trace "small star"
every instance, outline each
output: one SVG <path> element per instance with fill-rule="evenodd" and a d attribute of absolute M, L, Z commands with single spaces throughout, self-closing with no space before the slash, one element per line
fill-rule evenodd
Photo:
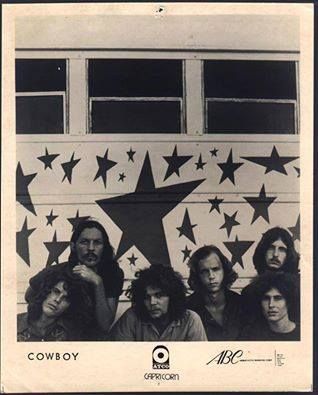
<path fill-rule="evenodd" d="M 47 148 L 45 148 L 45 154 L 46 155 L 42 156 L 36 158 L 42 162 L 43 162 L 44 166 L 44 170 L 48 168 L 52 169 L 52 162 L 60 155 L 58 154 L 49 154 Z"/>
<path fill-rule="evenodd" d="M 104 157 L 96 156 L 96 157 L 98 164 L 98 170 L 95 176 L 94 181 L 98 178 L 101 177 L 103 181 L 104 185 L 105 189 L 106 188 L 107 174 L 108 171 L 118 163 L 108 159 L 108 148 L 105 153 Z"/>
<path fill-rule="evenodd" d="M 294 241 L 299 240 L 300 242 L 300 215 L 299 215 L 296 223 L 295 226 L 291 227 L 288 227 L 289 231 L 292 233 L 292 237 Z"/>
<path fill-rule="evenodd" d="M 251 224 L 253 224 L 259 217 L 263 217 L 269 224 L 269 218 L 268 209 L 271 204 L 275 201 L 277 197 L 270 197 L 266 196 L 265 186 L 263 183 L 263 185 L 260 192 L 258 197 L 242 197 L 253 207 L 254 211 L 253 218 Z"/>
<path fill-rule="evenodd" d="M 135 254 L 133 253 L 132 252 L 132 256 L 127 258 L 129 260 L 129 264 L 132 266 L 136 266 L 136 263 L 135 262 L 139 259 L 133 255 Z"/>
<path fill-rule="evenodd" d="M 57 236 L 55 231 L 53 238 L 51 242 L 44 242 L 44 244 L 49 252 L 48 258 L 47 260 L 46 267 L 52 265 L 55 261 L 58 265 L 59 261 L 58 260 L 60 255 L 64 252 L 69 245 L 70 243 L 67 241 L 57 241 Z"/>
<path fill-rule="evenodd" d="M 46 216 L 47 220 L 47 222 L 46 226 L 50 225 L 53 226 L 53 221 L 57 218 L 59 217 L 57 215 L 53 215 L 53 209 L 52 209 L 49 215 Z"/>
<path fill-rule="evenodd" d="M 226 162 L 222 163 L 218 163 L 218 165 L 221 169 L 222 171 L 222 175 L 219 184 L 220 184 L 227 179 L 229 179 L 235 186 L 235 181 L 234 172 L 244 164 L 242 163 L 234 163 L 233 160 L 232 153 L 232 149 L 231 149 L 228 157 Z"/>
<path fill-rule="evenodd" d="M 89 216 L 79 216 L 79 211 L 78 209 L 75 217 L 67 218 L 67 219 L 73 227 L 72 230 L 73 231 L 77 228 L 78 224 L 82 222 L 83 221 L 87 220 L 91 217 Z"/>
<path fill-rule="evenodd" d="M 67 178 L 70 184 L 72 181 L 72 175 L 74 167 L 76 166 L 81 159 L 78 159 L 74 160 L 74 158 L 75 152 L 73 152 L 72 156 L 69 162 L 62 163 L 61 165 L 63 169 L 65 174 L 64 175 L 62 182 Z"/>
<path fill-rule="evenodd" d="M 220 209 L 219 205 L 223 202 L 224 199 L 218 199 L 217 196 L 213 199 L 208 199 L 212 206 L 211 205 L 209 213 L 215 209 L 220 213 Z"/>
<path fill-rule="evenodd" d="M 182 252 L 184 256 L 183 257 L 183 261 L 184 263 L 186 259 L 190 258 L 192 250 L 189 250 L 187 246 L 188 245 L 186 245 L 184 250 L 181 250 L 181 252 Z"/>
<path fill-rule="evenodd" d="M 168 168 L 165 175 L 164 180 L 164 181 L 168 178 L 173 174 L 175 173 L 176 174 L 180 177 L 179 171 L 180 167 L 184 165 L 186 162 L 192 158 L 192 156 L 178 156 L 177 150 L 177 146 L 175 146 L 173 151 L 172 156 L 163 156 L 163 157 L 168 164 Z"/>
<path fill-rule="evenodd" d="M 16 232 L 16 251 L 19 256 L 23 259 L 28 266 L 30 266 L 29 244 L 28 238 L 29 238 L 36 228 L 28 229 L 27 222 L 27 217 L 25 217 L 25 220 L 21 229 L 19 232 Z"/>
<path fill-rule="evenodd" d="M 231 231 L 234 226 L 240 225 L 240 223 L 236 221 L 236 216 L 238 211 L 237 211 L 231 216 L 230 216 L 225 213 L 224 212 L 224 217 L 225 223 L 219 228 L 221 229 L 225 228 L 227 231 L 228 238 L 230 235 Z"/>
<path fill-rule="evenodd" d="M 183 234 L 185 236 L 191 241 L 195 244 L 196 244 L 193 231 L 193 228 L 197 226 L 197 224 L 193 225 L 191 223 L 188 211 L 188 209 L 186 209 L 182 224 L 181 226 L 176 228 L 178 231 L 179 229 L 179 236 L 180 238 Z"/>
<path fill-rule="evenodd" d="M 127 176 L 123 173 L 119 173 L 119 177 L 118 181 L 120 181 L 124 182 L 124 180 L 126 177 Z"/>
<path fill-rule="evenodd" d="M 215 148 L 212 149 L 214 150 L 210 150 L 211 156 L 211 157 L 215 157 L 213 156 L 217 157 L 217 153 L 219 150 Z"/>
<path fill-rule="evenodd" d="M 126 152 L 128 156 L 128 162 L 130 161 L 134 162 L 134 156 L 136 152 L 137 151 L 133 151 L 131 146 L 130 149 L 130 150 Z"/>
<path fill-rule="evenodd" d="M 30 174 L 28 175 L 24 175 L 20 162 L 19 161 L 17 166 L 16 173 L 16 200 L 28 210 L 34 214 L 36 216 L 36 212 L 33 205 L 30 194 L 28 189 L 29 185 L 33 180 L 36 177 L 37 173 Z"/>
<path fill-rule="evenodd" d="M 198 159 L 198 162 L 195 163 L 196 166 L 196 170 L 202 169 L 203 171 L 205 164 L 206 166 L 207 162 L 203 162 L 202 159 L 202 155 L 201 153 Z"/>
<path fill-rule="evenodd" d="M 296 169 L 297 174 L 297 178 L 301 177 L 300 176 L 300 168 L 294 166 L 295 171 Z"/>
<path fill-rule="evenodd" d="M 242 259 L 243 256 L 251 246 L 254 242 L 255 241 L 239 241 L 237 236 L 236 235 L 235 241 L 224 242 L 224 244 L 229 251 L 232 255 L 231 262 L 233 267 L 237 262 L 244 270 L 244 267 Z"/>

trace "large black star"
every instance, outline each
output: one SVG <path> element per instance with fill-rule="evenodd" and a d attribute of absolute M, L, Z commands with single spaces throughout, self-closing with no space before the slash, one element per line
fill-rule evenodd
<path fill-rule="evenodd" d="M 106 188 L 107 174 L 108 170 L 109 170 L 117 164 L 118 163 L 108 159 L 108 148 L 105 153 L 104 157 L 96 156 L 96 157 L 98 164 L 98 170 L 95 176 L 94 181 L 98 178 L 101 177 L 103 181 L 104 185 L 105 189 Z"/>
<path fill-rule="evenodd" d="M 286 170 L 284 166 L 288 163 L 298 158 L 299 157 L 288 156 L 280 157 L 277 150 L 275 146 L 274 145 L 270 156 L 268 157 L 242 157 L 242 159 L 244 159 L 265 167 L 265 174 L 270 173 L 268 172 L 274 171 L 287 175 L 287 174 Z"/>
<path fill-rule="evenodd" d="M 196 170 L 202 169 L 203 171 L 205 164 L 206 166 L 207 162 L 203 162 L 202 159 L 202 154 L 200 154 L 198 160 L 199 161 L 195 163 L 196 167 Z"/>
<path fill-rule="evenodd" d="M 77 227 L 80 222 L 87 220 L 91 217 L 89 216 L 79 216 L 79 211 L 78 209 L 75 217 L 67 218 L 67 219 L 70 223 L 72 226 L 72 231 L 74 231 Z"/>
<path fill-rule="evenodd" d="M 44 169 L 50 168 L 51 170 L 52 168 L 52 162 L 60 155 L 58 154 L 49 154 L 47 148 L 45 148 L 45 155 L 43 156 L 37 157 L 37 159 L 44 163 Z"/>
<path fill-rule="evenodd" d="M 235 241 L 224 242 L 224 244 L 229 251 L 232 255 L 231 262 L 233 267 L 236 263 L 239 263 L 242 268 L 244 269 L 244 267 L 242 259 L 243 256 L 251 246 L 254 242 L 255 241 L 239 241 L 237 236 L 236 235 Z"/>
<path fill-rule="evenodd" d="M 64 176 L 62 180 L 62 182 L 67 178 L 70 184 L 72 181 L 72 175 L 74 167 L 76 166 L 81 159 L 74 159 L 75 152 L 73 152 L 72 156 L 69 162 L 65 162 L 61 164 L 62 167 L 64 171 Z"/>
<path fill-rule="evenodd" d="M 70 244 L 68 241 L 57 241 L 57 236 L 55 231 L 53 238 L 51 242 L 44 242 L 44 244 L 49 252 L 48 258 L 47 260 L 46 267 L 52 265 L 55 261 L 58 265 L 59 261 L 58 260 L 60 255 L 63 253 Z"/>
<path fill-rule="evenodd" d="M 47 227 L 49 225 L 53 226 L 53 221 L 57 218 L 59 217 L 57 215 L 53 215 L 53 209 L 52 209 L 49 215 L 46 216 L 47 220 L 47 225 L 46 223 Z"/>
<path fill-rule="evenodd" d="M 265 186 L 263 183 L 263 185 L 260 192 L 258 197 L 242 197 L 253 207 L 254 211 L 254 212 L 251 224 L 253 224 L 257 218 L 262 217 L 269 223 L 269 218 L 268 209 L 271 204 L 275 201 L 277 197 L 270 197 L 266 196 Z"/>
<path fill-rule="evenodd" d="M 181 226 L 176 228 L 178 231 L 179 229 L 179 236 L 180 238 L 183 234 L 186 237 L 195 244 L 196 244 L 194 235 L 193 230 L 193 228 L 197 226 L 197 224 L 192 225 L 190 219 L 188 211 L 186 208 L 182 224 Z"/>
<path fill-rule="evenodd" d="M 183 254 L 183 261 L 184 263 L 186 259 L 190 258 L 192 250 L 189 250 L 187 246 L 188 245 L 186 245 L 184 250 L 181 250 L 181 251 Z"/>
<path fill-rule="evenodd" d="M 33 233 L 36 228 L 28 229 L 27 222 L 27 217 L 25 217 L 25 220 L 21 229 L 19 232 L 16 232 L 16 249 L 17 253 L 25 262 L 29 267 L 30 265 L 29 244 L 28 240 L 29 236 Z"/>
<path fill-rule="evenodd" d="M 235 186 L 235 180 L 234 173 L 237 169 L 243 165 L 243 163 L 235 163 L 233 162 L 232 149 L 231 149 L 228 157 L 226 162 L 222 163 L 218 163 L 219 168 L 220 167 L 222 171 L 222 175 L 219 184 L 220 184 L 227 179 L 229 179 Z"/>
<path fill-rule="evenodd" d="M 132 266 L 136 266 L 136 262 L 138 259 L 138 257 L 136 257 L 135 258 L 134 253 L 132 253 L 132 256 L 127 258 L 129 260 L 129 264 Z"/>
<path fill-rule="evenodd" d="M 130 161 L 134 162 L 134 156 L 136 152 L 135 150 L 134 152 L 130 146 L 130 150 L 126 152 L 128 156 L 128 162 Z"/>
<path fill-rule="evenodd" d="M 29 185 L 37 174 L 37 173 L 30 174 L 28 175 L 24 175 L 20 162 L 18 162 L 16 173 L 16 197 L 17 201 L 33 214 L 36 215 L 36 212 L 32 202 L 30 194 L 28 188 Z"/>
<path fill-rule="evenodd" d="M 291 227 L 288 227 L 289 231 L 292 233 L 292 237 L 294 241 L 299 240 L 300 240 L 300 215 L 299 215 L 296 223 L 295 226 Z"/>
<path fill-rule="evenodd" d="M 204 181 L 204 179 L 187 182 L 159 188 L 155 187 L 153 175 L 148 151 L 147 152 L 138 181 L 135 192 L 124 195 L 95 201 L 101 208 L 123 232 L 117 252 L 117 258 L 121 256 L 130 248 L 134 246 L 140 251 L 151 264 L 156 264 L 171 265 L 167 245 L 162 219 L 169 213 L 187 196 Z"/>
<path fill-rule="evenodd" d="M 173 151 L 172 156 L 165 156 L 163 157 L 168 164 L 168 168 L 165 175 L 164 180 L 164 181 L 168 178 L 174 173 L 178 175 L 180 178 L 179 169 L 179 168 L 192 158 L 192 156 L 178 156 L 177 150 L 177 146 L 175 146 Z"/>
<path fill-rule="evenodd" d="M 231 231 L 234 225 L 235 226 L 240 225 L 240 223 L 236 221 L 236 216 L 238 211 L 237 211 L 231 216 L 230 216 L 225 213 L 224 212 L 224 217 L 225 223 L 219 228 L 221 229 L 225 228 L 227 230 L 227 234 L 229 238 Z"/>
<path fill-rule="evenodd" d="M 220 209 L 219 205 L 223 202 L 224 199 L 218 199 L 217 196 L 213 199 L 208 199 L 212 206 L 211 205 L 209 213 L 215 209 L 220 213 Z"/>

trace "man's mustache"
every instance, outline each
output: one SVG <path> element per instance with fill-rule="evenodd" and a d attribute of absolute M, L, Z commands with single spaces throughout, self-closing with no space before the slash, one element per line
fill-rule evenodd
<path fill-rule="evenodd" d="M 93 253 L 88 253 L 84 255 L 84 258 L 88 258 L 95 257 L 93 258 L 97 259 L 97 255 Z"/>

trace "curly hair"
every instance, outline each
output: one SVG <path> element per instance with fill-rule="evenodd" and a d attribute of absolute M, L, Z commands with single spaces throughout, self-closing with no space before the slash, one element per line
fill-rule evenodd
<path fill-rule="evenodd" d="M 91 299 L 85 291 L 85 287 L 83 287 L 83 280 L 78 280 L 71 277 L 65 272 L 48 270 L 50 269 L 45 269 L 40 286 L 30 297 L 28 300 L 28 319 L 31 321 L 35 321 L 40 318 L 42 311 L 42 305 L 44 301 L 50 293 L 53 288 L 57 283 L 62 282 L 65 290 L 67 291 L 68 295 L 67 297 L 70 303 L 68 309 L 63 313 L 63 317 L 71 323 L 80 327 L 84 327 L 90 324 L 93 319 L 92 311 L 94 310 L 93 308 Z"/>
<path fill-rule="evenodd" d="M 213 253 L 217 255 L 221 262 L 224 274 L 223 283 L 223 287 L 229 288 L 235 281 L 238 277 L 237 273 L 233 270 L 232 265 L 230 262 L 220 250 L 220 249 L 213 245 L 207 245 L 209 246 L 204 246 L 195 251 L 191 256 L 189 260 L 190 273 L 188 283 L 191 289 L 198 292 L 202 292 L 202 284 L 199 275 L 199 263 Z"/>
<path fill-rule="evenodd" d="M 253 257 L 253 263 L 256 270 L 258 274 L 262 274 L 269 269 L 266 263 L 265 256 L 268 249 L 271 244 L 280 238 L 287 247 L 287 255 L 284 263 L 279 270 L 288 273 L 298 273 L 299 259 L 299 255 L 295 249 L 293 240 L 291 236 L 287 230 L 283 228 L 279 227 L 275 227 L 266 231 L 263 235 L 255 250 Z"/>
<path fill-rule="evenodd" d="M 141 270 L 136 273 L 136 279 L 133 280 L 130 287 L 126 292 L 126 295 L 131 299 L 133 307 L 138 317 L 143 320 L 149 320 L 149 315 L 144 302 L 146 293 L 146 289 L 149 285 L 154 288 L 158 288 L 168 296 L 169 296 L 169 302 L 168 313 L 171 320 L 176 320 L 180 319 L 184 316 L 186 309 L 186 288 L 181 277 L 180 273 L 176 272 L 169 266 L 165 266 L 159 264 L 153 265 L 149 268 Z"/>

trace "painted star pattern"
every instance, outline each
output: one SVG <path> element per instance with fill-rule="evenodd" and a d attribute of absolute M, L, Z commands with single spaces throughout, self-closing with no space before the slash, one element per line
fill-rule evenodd
<path fill-rule="evenodd" d="M 258 197 L 243 197 L 252 207 L 254 210 L 254 212 L 251 224 L 252 224 L 260 217 L 261 217 L 270 224 L 268 210 L 271 204 L 275 201 L 277 197 L 270 197 L 266 195 L 265 187 L 264 183 L 263 185 L 260 192 Z"/>
<path fill-rule="evenodd" d="M 211 151 L 210 149 L 211 157 L 217 157 L 217 153 L 219 150 L 215 148 L 214 147 Z"/>
<path fill-rule="evenodd" d="M 52 162 L 60 155 L 58 154 L 49 154 L 47 148 L 45 148 L 45 154 L 46 155 L 37 157 L 37 159 L 41 161 L 44 165 L 44 170 L 48 168 L 52 169 Z"/>
<path fill-rule="evenodd" d="M 96 156 L 97 161 L 98 165 L 98 170 L 95 176 L 94 181 L 98 179 L 100 177 L 102 178 L 104 185 L 105 189 L 106 188 L 107 176 L 107 172 L 117 164 L 118 163 L 108 159 L 108 150 L 109 152 L 108 148 L 105 153 L 104 157 Z"/>
<path fill-rule="evenodd" d="M 136 262 L 138 259 L 138 257 L 136 257 L 135 258 L 134 253 L 132 253 L 131 257 L 126 258 L 129 260 L 129 265 L 134 266 L 136 266 Z"/>
<path fill-rule="evenodd" d="M 209 213 L 213 211 L 214 209 L 220 213 L 220 206 L 219 208 L 220 204 L 225 200 L 223 199 L 218 199 L 217 196 L 213 199 L 208 199 L 211 204 L 210 210 Z"/>
<path fill-rule="evenodd" d="M 299 240 L 300 242 L 300 215 L 299 215 L 297 220 L 295 226 L 291 227 L 288 227 L 288 230 L 292 233 L 292 237 L 294 241 Z"/>
<path fill-rule="evenodd" d="M 233 227 L 241 224 L 237 221 L 236 220 L 236 216 L 238 212 L 237 210 L 232 216 L 230 216 L 225 213 L 224 212 L 224 217 L 225 223 L 219 228 L 222 229 L 226 229 L 229 238 Z"/>
<path fill-rule="evenodd" d="M 203 162 L 202 159 L 202 154 L 200 154 L 198 160 L 199 161 L 195 163 L 196 167 L 196 170 L 200 170 L 199 169 L 203 170 L 205 165 L 207 164 L 207 162 Z"/>
<path fill-rule="evenodd" d="M 131 146 L 130 149 L 130 150 L 126 152 L 128 156 L 128 162 L 130 161 L 134 162 L 134 156 L 136 152 L 137 151 L 133 151 Z"/>
<path fill-rule="evenodd" d="M 124 182 L 124 180 L 126 177 L 127 176 L 123 173 L 119 173 L 119 177 L 118 181 Z"/>
<path fill-rule="evenodd" d="M 58 219 L 58 216 L 53 214 L 53 209 L 52 209 L 49 215 L 46 216 L 47 220 L 47 225 L 46 223 L 47 227 L 49 225 L 53 226 L 53 222 L 57 217 Z"/>
<path fill-rule="evenodd" d="M 181 250 L 181 251 L 183 254 L 183 261 L 184 263 L 186 259 L 190 258 L 192 250 L 188 249 L 187 244 L 184 249 L 185 250 Z"/>
<path fill-rule="evenodd" d="M 57 241 L 57 237 L 56 230 L 53 237 L 53 238 L 51 242 L 44 242 L 44 244 L 47 249 L 49 253 L 47 260 L 46 267 L 51 266 L 54 262 L 58 264 L 59 262 L 59 257 L 66 249 L 71 244 L 67 241 Z"/>
<path fill-rule="evenodd" d="M 254 242 L 255 241 L 247 241 L 239 240 L 237 236 L 236 235 L 235 241 L 232 241 L 224 242 L 224 244 L 231 254 L 232 255 L 231 260 L 232 266 L 234 266 L 237 262 L 244 269 L 243 261 L 242 258 L 243 256 L 248 250 Z"/>
<path fill-rule="evenodd" d="M 171 175 L 176 174 L 180 177 L 179 169 L 187 162 L 193 157 L 191 156 L 179 156 L 177 152 L 177 146 L 175 146 L 173 152 L 171 156 L 163 156 L 163 157 L 168 164 L 168 166 L 164 179 L 164 181 L 168 179 Z"/>
<path fill-rule="evenodd" d="M 27 221 L 27 217 L 26 216 L 22 227 L 20 231 L 16 232 L 16 249 L 17 253 L 24 261 L 29 267 L 30 265 L 29 242 L 29 238 L 36 228 L 28 229 Z"/>
<path fill-rule="evenodd" d="M 68 183 L 72 183 L 72 176 L 74 167 L 76 166 L 81 159 L 74 159 L 75 153 L 74 151 L 69 162 L 65 162 L 61 164 L 62 167 L 64 172 L 64 176 L 62 180 L 62 182 L 66 179 L 70 182 Z"/>
<path fill-rule="evenodd" d="M 36 212 L 33 204 L 31 198 L 29 191 L 29 185 L 33 180 L 36 177 L 37 173 L 30 174 L 28 175 L 24 175 L 20 162 L 19 161 L 17 166 L 16 173 L 16 200 L 23 206 L 28 210 L 36 216 Z"/>
<path fill-rule="evenodd" d="M 67 218 L 67 219 L 70 223 L 72 226 L 72 231 L 74 231 L 80 222 L 87 220 L 91 217 L 89 216 L 79 216 L 79 211 L 78 209 L 75 217 Z"/>
<path fill-rule="evenodd" d="M 193 230 L 193 228 L 197 226 L 197 224 L 192 225 L 191 223 L 189 213 L 187 208 L 185 211 L 185 212 L 182 224 L 181 226 L 176 228 L 179 232 L 179 236 L 180 238 L 183 234 L 186 237 L 195 244 L 196 244 L 194 235 Z"/>
<path fill-rule="evenodd" d="M 300 168 L 294 166 L 294 168 L 297 174 L 297 178 L 301 177 L 300 176 Z"/>
<path fill-rule="evenodd" d="M 228 157 L 226 162 L 222 163 L 218 163 L 218 165 L 222 171 L 222 175 L 219 184 L 220 184 L 227 179 L 229 179 L 235 186 L 235 174 L 234 176 L 235 171 L 239 169 L 243 164 L 244 163 L 238 163 L 240 162 L 234 163 L 233 160 L 232 149 L 231 149 Z"/>

